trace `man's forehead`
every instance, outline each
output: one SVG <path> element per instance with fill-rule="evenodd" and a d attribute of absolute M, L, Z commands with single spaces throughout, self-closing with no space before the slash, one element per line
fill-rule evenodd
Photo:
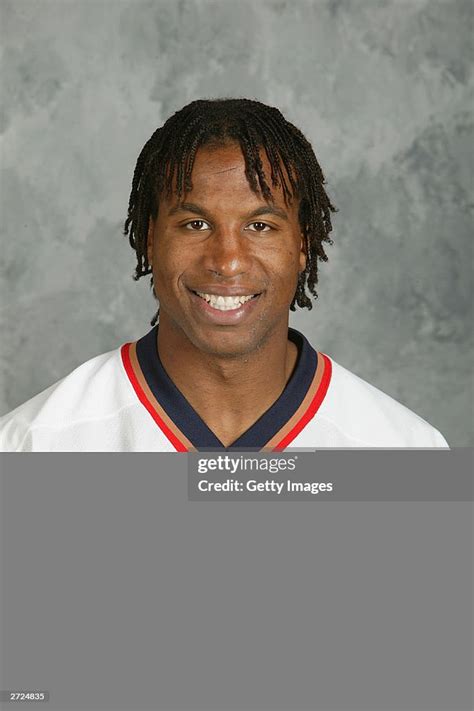
<path fill-rule="evenodd" d="M 217 147 L 203 145 L 197 151 L 194 160 L 192 173 L 192 177 L 199 177 L 206 178 L 227 173 L 235 173 L 242 177 L 245 173 L 246 169 L 245 157 L 239 145 L 237 144 L 231 144 L 227 146 Z"/>
<path fill-rule="evenodd" d="M 224 168 L 220 168 L 216 166 L 208 165 L 202 165 L 200 172 L 203 174 L 215 175 L 243 169 L 245 166 L 239 163 L 237 165 L 233 165 L 229 167 Z M 197 167 L 194 165 L 194 169 Z"/>
<path fill-rule="evenodd" d="M 290 200 L 287 205 L 281 183 L 276 186 L 272 184 L 272 167 L 264 149 L 259 148 L 264 178 L 269 190 L 269 194 L 264 196 L 261 189 L 258 176 L 255 172 L 257 190 L 252 187 L 248 174 L 245 157 L 239 144 L 234 142 L 221 145 L 205 144 L 197 149 L 190 176 L 191 180 L 191 190 L 184 190 L 184 196 L 178 194 L 177 185 L 177 171 L 174 170 L 171 193 L 161 196 L 160 202 L 164 201 L 174 208 L 178 206 L 188 198 L 194 203 L 193 197 L 203 198 L 201 193 L 210 187 L 216 190 L 229 188 L 237 191 L 247 193 L 249 201 L 255 202 L 255 208 L 263 206 L 278 206 L 283 209 L 290 208 L 294 201 Z M 284 174 L 288 189 L 290 187 L 290 181 L 284 165 L 280 165 L 280 171 Z M 243 199 L 240 194 L 238 200 Z"/>

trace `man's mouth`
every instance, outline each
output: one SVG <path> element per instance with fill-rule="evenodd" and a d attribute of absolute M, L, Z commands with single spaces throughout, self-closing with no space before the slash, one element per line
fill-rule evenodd
<path fill-rule="evenodd" d="M 200 292 L 198 291 L 193 292 L 207 302 L 211 308 L 220 311 L 231 311 L 239 309 L 245 303 L 259 296 L 259 294 L 238 295 L 232 296 L 225 296 Z"/>

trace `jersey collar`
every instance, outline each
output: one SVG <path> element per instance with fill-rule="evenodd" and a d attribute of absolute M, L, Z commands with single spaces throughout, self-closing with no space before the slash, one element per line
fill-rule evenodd
<path fill-rule="evenodd" d="M 124 367 L 138 398 L 177 451 L 190 451 L 226 449 L 220 441 L 192 407 L 165 371 L 158 354 L 157 341 L 157 325 L 137 342 L 125 344 L 121 350 Z M 294 329 L 289 329 L 288 337 L 295 343 L 298 349 L 297 361 L 293 372 L 283 392 L 271 407 L 244 433 L 227 449 L 280 451 L 289 445 L 314 416 L 319 408 L 328 388 L 331 375 L 331 363 L 328 357 L 315 351 L 304 336 Z"/>

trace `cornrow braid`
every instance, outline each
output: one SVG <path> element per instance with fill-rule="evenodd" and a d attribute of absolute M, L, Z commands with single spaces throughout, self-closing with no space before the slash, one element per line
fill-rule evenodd
<path fill-rule="evenodd" d="M 294 311 L 296 307 L 312 309 L 311 295 L 317 299 L 318 261 L 326 261 L 325 244 L 333 244 L 330 235 L 332 230 L 331 214 L 336 211 L 324 189 L 325 179 L 310 143 L 298 128 L 286 120 L 278 109 L 253 100 L 226 98 L 213 100 L 196 100 L 175 113 L 147 141 L 138 158 L 134 172 L 124 232 L 136 253 L 137 263 L 134 276 L 135 280 L 151 273 L 147 251 L 147 242 L 150 218 L 155 219 L 158 213 L 159 197 L 163 192 L 169 197 L 175 188 L 178 197 L 192 189 L 191 175 L 198 147 L 213 143 L 218 145 L 233 142 L 239 143 L 245 162 L 245 173 L 251 189 L 269 201 L 273 196 L 266 178 L 259 150 L 264 149 L 271 168 L 270 182 L 273 188 L 280 185 L 287 205 L 296 196 L 299 200 L 299 222 L 305 240 L 306 268 L 299 276 L 297 287 L 290 309 Z M 151 323 L 157 323 L 157 313 Z"/>

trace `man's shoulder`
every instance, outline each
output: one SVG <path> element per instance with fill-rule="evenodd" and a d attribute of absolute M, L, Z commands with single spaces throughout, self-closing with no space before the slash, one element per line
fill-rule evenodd
<path fill-rule="evenodd" d="M 331 366 L 331 378 L 326 396 L 320 408 L 317 418 L 324 429 L 332 430 L 334 437 L 346 442 L 345 447 L 448 447 L 447 443 L 441 433 L 407 407 L 350 371 L 330 358 Z"/>
<path fill-rule="evenodd" d="M 133 392 L 125 375 L 122 363 L 120 347 L 87 360 L 62 379 L 0 418 L 0 451 L 15 451 L 28 449 L 27 439 L 32 436 L 33 431 L 42 433 L 46 439 L 56 432 L 70 428 L 82 422 L 96 422 L 111 416 L 122 408 L 134 402 Z"/>

